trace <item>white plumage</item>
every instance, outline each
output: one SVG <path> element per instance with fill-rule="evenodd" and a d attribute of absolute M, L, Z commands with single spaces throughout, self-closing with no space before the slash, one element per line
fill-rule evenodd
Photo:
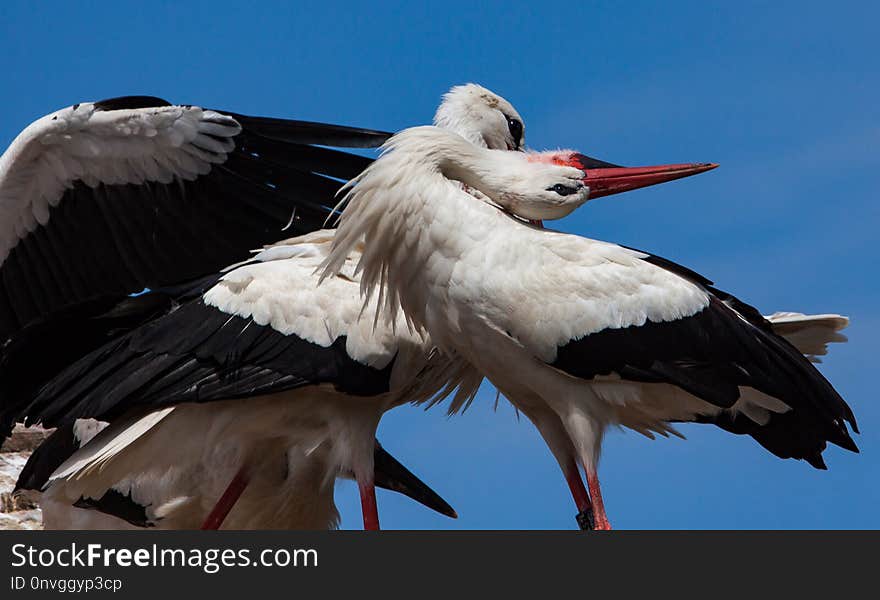
<path fill-rule="evenodd" d="M 93 441 L 77 430 L 77 437 L 85 447 L 56 472 L 40 499 L 45 529 L 60 529 L 198 529 L 244 460 L 258 450 L 261 464 L 251 473 L 248 486 L 221 524 L 224 529 L 237 530 L 269 529 L 311 530 L 336 528 L 340 518 L 334 502 L 335 477 L 352 477 L 351 472 L 339 471 L 331 452 L 332 444 L 314 422 L 311 440 L 305 434 L 309 428 L 299 428 L 304 435 L 293 446 L 289 437 L 269 437 L 260 432 L 278 430 L 278 419 L 288 424 L 283 404 L 265 398 L 246 403 L 230 401 L 206 405 L 186 404 L 163 410 L 162 419 L 153 419 L 153 426 L 138 435 L 136 443 L 129 443 L 123 452 L 102 463 L 99 468 L 76 472 L 72 465 L 89 454 L 91 449 L 111 446 L 110 438 L 125 437 L 130 433 L 122 423 L 114 422 Z M 377 465 L 377 482 L 429 503 L 436 510 L 450 509 L 419 480 L 405 471 L 387 472 L 387 465 Z M 303 412 L 302 402 L 291 402 L 288 411 Z M 98 423 L 88 420 L 76 422 L 77 429 Z M 114 494 L 117 504 L 108 506 L 107 493 Z M 121 498 L 129 513 L 119 508 Z"/>
<path fill-rule="evenodd" d="M 14 226 L 0 228 L 0 263 L 20 239 L 40 225 L 46 225 L 51 217 L 49 208 L 58 204 L 64 191 L 80 180 L 92 187 L 102 184 L 140 184 L 151 181 L 167 184 L 175 179 L 192 180 L 209 172 L 212 165 L 224 162 L 235 145 L 232 138 L 241 132 L 241 127 L 232 117 L 196 107 L 168 106 L 148 109 L 104 111 L 90 101 L 62 109 L 39 119 L 24 129 L 0 158 L 0 222 Z"/>
<path fill-rule="evenodd" d="M 776 312 L 766 317 L 776 332 L 783 336 L 814 363 L 821 363 L 821 357 L 828 353 L 828 344 L 847 342 L 847 337 L 840 332 L 849 325 L 849 318 L 836 314 L 820 314 L 810 315 L 794 312 Z"/>

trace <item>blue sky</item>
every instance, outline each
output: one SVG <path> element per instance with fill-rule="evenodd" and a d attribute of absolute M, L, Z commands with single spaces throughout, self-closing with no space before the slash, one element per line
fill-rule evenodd
<path fill-rule="evenodd" d="M 880 223 L 877 177 L 880 161 L 878 4 L 867 2 L 486 3 L 450 1 L 422 7 L 412 3 L 257 3 L 110 3 L 67 2 L 36 10 L 34 2 L 0 2 L 0 70 L 3 74 L 0 144 L 5 147 L 22 127 L 43 114 L 74 102 L 128 94 L 147 94 L 246 113 L 319 120 L 391 130 L 429 122 L 441 94 L 453 84 L 475 80 L 507 97 L 526 119 L 526 141 L 534 148 L 570 147 L 623 164 L 699 161 L 720 162 L 721 168 L 697 178 L 597 201 L 557 224 L 558 229 L 642 248 L 686 264 L 765 311 L 841 312 L 852 317 L 848 344 L 835 346 L 821 369 L 855 409 L 862 431 L 859 457 L 832 447 L 826 454 L 828 473 L 771 456 L 752 441 L 705 426 L 681 427 L 688 440 L 649 441 L 634 433 L 609 433 L 600 469 L 610 519 L 617 528 L 855 528 L 880 526 L 878 466 L 880 411 L 873 383 L 879 326 L 876 242 Z M 494 391 L 486 385 L 471 412 L 448 420 L 441 410 L 398 409 L 383 420 L 379 439 L 458 508 L 458 521 L 437 517 L 407 500 L 383 493 L 378 501 L 385 528 L 574 528 L 574 510 L 558 468 L 530 425 L 503 403 L 493 412 Z M 337 495 L 345 528 L 361 527 L 355 486 L 342 484 Z"/>

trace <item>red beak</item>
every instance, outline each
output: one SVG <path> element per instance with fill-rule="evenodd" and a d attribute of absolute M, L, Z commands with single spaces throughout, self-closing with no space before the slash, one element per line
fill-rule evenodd
<path fill-rule="evenodd" d="M 582 169 L 586 173 L 583 181 L 590 189 L 589 200 L 597 198 L 629 191 L 706 172 L 720 166 L 716 163 L 675 164 L 641 167 L 625 167 L 603 161 L 578 153 L 573 153 L 565 157 L 558 155 L 552 158 L 554 163 Z M 533 224 L 543 228 L 543 222 L 539 220 L 529 220 Z"/>
<path fill-rule="evenodd" d="M 641 167 L 624 167 L 596 160 L 581 154 L 572 154 L 569 159 L 568 165 L 583 169 L 586 174 L 584 182 L 590 189 L 590 199 L 621 193 L 702 173 L 716 168 L 719 164 L 711 163 L 675 164 Z"/>

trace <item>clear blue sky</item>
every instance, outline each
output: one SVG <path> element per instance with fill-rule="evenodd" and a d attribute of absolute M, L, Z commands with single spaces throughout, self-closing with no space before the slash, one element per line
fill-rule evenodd
<path fill-rule="evenodd" d="M 270 3 L 214 2 L 62 3 L 38 10 L 34 2 L 0 2 L 0 72 L 2 76 L 0 143 L 5 147 L 22 127 L 44 113 L 75 102 L 126 94 L 148 94 L 247 113 L 320 120 L 392 130 L 429 122 L 441 93 L 454 84 L 476 80 L 512 100 L 526 120 L 528 145 L 540 149 L 564 146 L 626 164 L 715 160 L 722 168 L 696 178 L 593 203 L 556 225 L 563 230 L 640 247 L 687 264 L 764 311 L 844 312 L 852 317 L 849 344 L 836 346 L 821 368 L 855 409 L 862 429 L 859 457 L 832 447 L 825 455 L 831 471 L 817 472 L 804 463 L 775 459 L 752 441 L 705 426 L 682 426 L 688 440 L 649 441 L 634 433 L 609 433 L 600 469 L 610 520 L 618 528 L 848 528 L 880 526 L 880 472 L 878 468 L 880 409 L 874 384 L 880 317 L 877 313 L 880 141 L 879 10 L 874 2 L 481 3 L 448 1 L 428 7 L 410 3 Z M 378 500 L 385 528 L 573 528 L 575 511 L 554 461 L 528 423 L 518 422 L 508 404 L 493 413 L 494 390 L 486 386 L 472 411 L 456 418 L 405 407 L 385 417 L 379 433 L 385 445 L 439 490 L 460 512 L 458 522 L 438 517 L 405 500 L 384 493 Z M 346 529 L 361 526 L 354 486 L 342 485 L 338 497 Z"/>

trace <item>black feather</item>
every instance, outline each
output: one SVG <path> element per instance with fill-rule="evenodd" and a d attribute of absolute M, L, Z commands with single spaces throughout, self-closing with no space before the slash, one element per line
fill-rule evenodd
<path fill-rule="evenodd" d="M 218 110 L 238 120 L 243 127 L 227 160 L 195 180 L 90 187 L 79 180 L 66 190 L 58 204 L 50 208 L 50 220 L 20 240 L 0 265 L 0 338 L 4 338 L 32 322 L 45 317 L 62 308 L 97 297 L 119 296 L 195 278 L 220 270 L 253 248 L 322 228 L 335 205 L 335 196 L 343 182 L 359 174 L 372 159 L 320 146 L 367 148 L 382 144 L 391 134 L 372 130 L 301 121 L 253 117 Z M 129 96 L 96 102 L 97 110 L 118 110 L 168 106 L 167 101 L 147 96 Z"/>
<path fill-rule="evenodd" d="M 100 111 L 129 110 L 147 108 L 171 106 L 171 103 L 163 99 L 152 96 L 136 96 L 125 96 L 107 99 L 95 102 L 95 109 Z"/>
<path fill-rule="evenodd" d="M 648 255 L 645 261 L 672 272 L 704 288 L 709 296 L 709 305 L 693 315 L 668 322 L 647 322 L 639 326 L 605 330 L 585 336 L 559 348 L 553 366 L 573 375 L 586 379 L 614 373 L 627 380 L 675 385 L 718 408 L 729 408 L 738 400 L 740 387 L 750 387 L 782 401 L 793 409 L 783 414 L 772 414 L 767 424 L 759 425 L 743 415 L 722 411 L 717 416 L 695 415 L 696 421 L 713 423 L 731 432 L 751 435 L 763 446 L 780 457 L 804 459 L 817 468 L 825 467 L 820 455 L 829 441 L 853 452 L 858 450 L 847 429 L 846 422 L 858 433 L 858 428 L 851 409 L 819 371 L 786 340 L 775 333 L 759 311 L 731 295 L 716 289 L 705 277 L 665 259 Z"/>
<path fill-rule="evenodd" d="M 384 369 L 376 369 L 352 359 L 346 351 L 346 337 L 339 337 L 327 348 L 293 335 L 285 335 L 268 326 L 259 325 L 251 319 L 227 314 L 206 304 L 199 298 L 183 303 L 98 347 L 60 371 L 28 398 L 27 406 L 17 402 L 14 411 L 3 413 L 5 423 L 24 419 L 28 423 L 42 422 L 46 426 L 63 426 L 78 418 L 95 418 L 109 421 L 137 407 L 152 409 L 185 402 L 207 402 L 275 393 L 310 385 L 329 384 L 342 393 L 370 396 L 389 391 L 393 361 Z"/>
<path fill-rule="evenodd" d="M 191 282 L 159 289 L 139 296 L 109 296 L 94 298 L 63 308 L 47 318 L 34 322 L 6 340 L 0 352 L 0 438 L 6 437 L 10 432 L 20 412 L 29 404 L 44 385 L 84 356 L 150 320 L 169 312 L 180 303 L 198 296 L 217 281 L 219 274 Z"/>
<path fill-rule="evenodd" d="M 14 491 L 25 490 L 41 491 L 54 471 L 75 452 L 80 448 L 80 442 L 75 435 L 72 422 L 70 425 L 60 428 L 51 433 L 31 454 L 19 475 Z"/>
<path fill-rule="evenodd" d="M 148 517 L 146 513 L 147 507 L 139 504 L 133 500 L 131 492 L 124 494 L 117 490 L 111 488 L 99 499 L 81 497 L 72 505 L 78 508 L 93 510 L 116 517 L 138 527 L 148 528 L 156 526 Z"/>

